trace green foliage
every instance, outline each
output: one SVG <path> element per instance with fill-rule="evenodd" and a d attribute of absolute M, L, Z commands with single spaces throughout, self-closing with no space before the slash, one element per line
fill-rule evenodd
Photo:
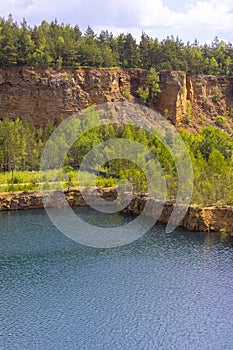
<path fill-rule="evenodd" d="M 0 123 L 0 191 L 29 191 L 38 189 L 39 181 L 44 189 L 58 189 L 61 182 L 64 189 L 84 185 L 78 182 L 78 170 L 84 156 L 96 145 L 106 140 L 117 138 L 124 138 L 137 141 L 154 154 L 159 161 L 164 172 L 167 185 L 167 199 L 172 200 L 176 197 L 178 188 L 178 181 L 175 163 L 171 156 L 168 146 L 161 143 L 155 135 L 135 127 L 131 124 L 123 125 L 102 125 L 95 128 L 95 122 L 99 117 L 93 106 L 85 112 L 90 116 L 82 122 L 77 119 L 72 120 L 72 126 L 66 128 L 65 135 L 61 134 L 54 144 L 54 152 L 51 156 L 54 162 L 74 131 L 82 135 L 71 148 L 65 161 L 63 172 L 58 168 L 39 175 L 38 171 L 43 148 L 55 126 L 50 122 L 42 129 L 36 130 L 32 124 L 18 120 L 13 121 L 8 118 L 3 119 Z M 221 205 L 226 204 L 233 205 L 233 144 L 232 137 L 218 128 L 210 126 L 204 128 L 197 134 L 191 134 L 182 130 L 181 135 L 190 153 L 194 170 L 194 185 L 193 202 L 202 205 Z M 111 174 L 117 175 L 121 179 L 128 179 L 133 183 L 134 191 L 147 192 L 147 183 L 144 172 L 132 162 L 122 159 L 113 159 L 104 165 L 104 159 L 100 170 L 106 175 L 97 177 L 96 184 L 100 186 L 116 186 L 118 179 L 112 178 Z M 151 160 L 146 161 L 142 152 L 136 152 L 137 162 L 148 170 L 152 182 L 151 186 L 156 195 L 161 197 L 163 193 L 157 193 L 158 183 L 161 176 L 160 170 Z M 167 129 L 165 136 L 167 145 L 175 145 L 176 141 L 171 130 Z M 86 173 L 90 186 L 95 175 Z M 112 151 L 111 147 L 104 149 L 109 155 Z M 87 127 L 91 127 L 87 133 L 82 131 Z"/>
<path fill-rule="evenodd" d="M 163 114 L 165 118 L 168 118 L 169 112 L 170 111 L 166 108 L 165 110 L 164 108 L 164 113 Z"/>
<path fill-rule="evenodd" d="M 202 125 L 205 121 L 205 117 L 202 113 L 200 116 L 200 121 Z"/>
<path fill-rule="evenodd" d="M 67 190 L 71 190 L 69 189 L 72 188 L 74 185 L 74 177 L 72 173 L 70 171 L 69 173 L 64 175 L 64 177 L 66 181 Z"/>
<path fill-rule="evenodd" d="M 154 67 L 150 68 L 147 78 L 147 79 L 149 86 L 150 98 L 150 102 L 153 103 L 155 99 L 161 91 L 159 83 L 160 79 L 159 77 L 159 73 L 157 72 L 156 71 Z"/>
<path fill-rule="evenodd" d="M 38 188 L 39 180 L 39 176 L 37 174 L 33 174 L 31 177 L 30 182 L 30 184 L 34 191 L 35 190 Z"/>
<path fill-rule="evenodd" d="M 230 111 L 230 117 L 233 118 L 233 108 L 231 106 Z"/>
<path fill-rule="evenodd" d="M 214 92 L 213 99 L 214 102 L 219 102 L 223 95 L 221 89 L 217 88 Z"/>
<path fill-rule="evenodd" d="M 149 97 L 149 89 L 148 87 L 144 88 L 143 87 L 139 87 L 137 91 L 137 93 L 143 103 L 146 105 Z"/>
<path fill-rule="evenodd" d="M 147 75 L 147 85 L 145 88 L 141 87 L 138 88 L 137 93 L 141 100 L 145 105 L 151 105 L 155 100 L 157 96 L 161 91 L 159 83 L 160 77 L 159 79 L 159 74 L 154 68 L 150 68 L 150 69 Z"/>
<path fill-rule="evenodd" d="M 215 120 L 216 125 L 220 127 L 223 126 L 224 126 L 225 122 L 226 122 L 226 118 L 224 116 L 218 115 Z"/>
<path fill-rule="evenodd" d="M 98 37 L 90 26 L 83 34 L 77 26 L 73 27 L 68 24 L 59 24 L 56 20 L 51 22 L 42 21 L 40 25 L 32 27 L 29 26 L 24 18 L 20 25 L 14 21 L 11 15 L 6 19 L 0 17 L 0 62 L 1 66 L 22 66 L 53 67 L 60 69 L 63 67 L 78 67 L 82 66 L 91 67 L 102 67 L 143 68 L 149 70 L 153 67 L 155 71 L 164 70 L 180 70 L 197 74 L 233 75 L 233 48 L 232 43 L 227 43 L 217 38 L 210 44 L 201 45 L 197 42 L 185 44 L 177 37 L 172 36 L 160 41 L 156 38 L 149 37 L 145 32 L 142 33 L 140 42 L 138 44 L 130 32 L 126 34 L 122 33 L 115 37 L 106 30 L 102 30 Z"/>
<path fill-rule="evenodd" d="M 191 155 L 193 162 L 195 179 L 194 188 L 193 200 L 196 204 L 207 205 L 221 205 L 226 204 L 233 205 L 233 190 L 232 185 L 233 177 L 232 173 L 233 167 L 232 159 L 233 151 L 233 143 L 230 136 L 218 129 L 211 127 L 206 127 L 198 135 L 192 135 L 185 132 L 182 136 L 190 149 Z"/>
<path fill-rule="evenodd" d="M 127 100 L 131 100 L 132 98 L 132 96 L 128 90 L 124 90 L 122 93 L 122 96 L 126 98 Z"/>
<path fill-rule="evenodd" d="M 188 99 L 186 102 L 186 113 L 188 121 L 190 121 L 192 118 L 192 108 L 191 103 Z"/>

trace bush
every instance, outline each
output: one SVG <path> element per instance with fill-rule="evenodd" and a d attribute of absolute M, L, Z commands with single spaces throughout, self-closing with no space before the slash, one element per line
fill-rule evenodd
<path fill-rule="evenodd" d="M 200 116 L 200 120 L 201 124 L 204 124 L 205 120 L 205 117 L 202 113 Z"/>
<path fill-rule="evenodd" d="M 137 93 L 140 98 L 145 105 L 147 104 L 149 96 L 149 88 L 147 87 L 144 89 L 143 87 L 139 87 L 137 91 Z"/>
<path fill-rule="evenodd" d="M 230 117 L 233 118 L 233 108 L 230 108 Z"/>
<path fill-rule="evenodd" d="M 221 89 L 217 88 L 216 89 L 214 93 L 213 100 L 215 102 L 219 102 L 219 101 L 222 97 L 223 94 L 222 93 Z"/>
<path fill-rule="evenodd" d="M 192 108 L 191 103 L 188 99 L 186 102 L 186 113 L 188 121 L 191 121 L 192 117 Z"/>
<path fill-rule="evenodd" d="M 164 110 L 163 114 L 165 118 L 168 118 L 169 113 L 169 109 L 167 108 L 165 109 Z"/>
<path fill-rule="evenodd" d="M 147 82 L 148 86 L 146 88 L 140 87 L 138 88 L 137 93 L 140 98 L 144 104 L 149 106 L 150 105 L 154 102 L 155 102 L 156 98 L 161 91 L 160 85 L 159 83 L 160 79 L 159 74 L 160 73 L 156 72 L 155 68 L 151 68 L 148 73 L 147 76 Z"/>
<path fill-rule="evenodd" d="M 122 93 L 122 96 L 129 100 L 131 100 L 132 96 L 128 90 L 124 90 Z"/>
<path fill-rule="evenodd" d="M 216 125 L 220 127 L 224 125 L 226 121 L 226 118 L 224 116 L 218 115 L 215 120 Z"/>

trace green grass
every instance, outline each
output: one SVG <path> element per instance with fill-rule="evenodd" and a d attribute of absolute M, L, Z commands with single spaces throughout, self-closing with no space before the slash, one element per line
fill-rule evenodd
<path fill-rule="evenodd" d="M 78 182 L 78 171 L 76 170 L 63 171 L 55 170 L 51 170 L 43 173 L 28 171 L 16 171 L 12 172 L 0 173 L 0 192 L 17 192 L 21 191 L 25 192 L 42 189 L 47 190 L 62 190 L 70 189 L 74 187 L 81 186 L 90 187 L 94 185 L 101 187 L 109 187 L 116 186 L 118 180 L 111 178 L 106 179 L 102 177 L 87 173 L 82 174 L 84 175 L 85 182 Z"/>

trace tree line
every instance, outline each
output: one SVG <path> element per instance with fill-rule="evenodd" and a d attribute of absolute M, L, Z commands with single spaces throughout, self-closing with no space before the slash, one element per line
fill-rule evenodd
<path fill-rule="evenodd" d="M 194 171 L 194 185 L 193 202 L 200 205 L 225 204 L 233 205 L 233 142 L 231 136 L 220 130 L 211 126 L 207 126 L 197 134 L 192 134 L 181 129 L 181 136 L 190 154 Z M 83 132 L 85 125 L 78 119 L 74 119 L 65 134 L 58 135 L 54 141 L 51 154 L 52 164 L 56 164 L 56 156 L 59 164 L 59 151 L 68 145 L 69 132 L 79 131 L 80 136 L 70 150 L 65 160 L 64 167 L 67 172 L 78 169 L 84 156 L 99 143 L 113 138 L 124 138 L 137 141 L 154 154 L 161 165 L 166 178 L 168 199 L 174 198 L 177 193 L 178 180 L 175 163 L 169 151 L 169 147 L 161 143 L 156 135 L 135 127 L 131 124 L 121 125 L 112 124 L 96 127 L 87 132 Z M 18 119 L 14 121 L 6 117 L 0 123 L 0 172 L 9 172 L 10 179 L 12 173 L 18 170 L 38 171 L 40 167 L 40 160 L 46 142 L 55 128 L 54 124 L 49 120 L 45 128 L 36 129 L 32 123 L 23 121 Z M 113 174 L 122 179 L 128 178 L 135 186 L 135 190 L 147 191 L 147 184 L 144 172 L 136 165 L 128 160 L 120 159 L 115 159 L 103 165 L 100 170 Z M 139 154 L 142 167 L 148 170 L 152 178 L 157 179 L 154 183 L 156 188 L 161 172 L 152 161 L 145 161 L 142 154 Z M 171 130 L 166 129 L 166 139 L 167 145 L 175 141 L 172 136 Z M 95 121 L 98 116 L 92 115 Z M 111 147 L 108 151 L 112 152 Z"/>
<path fill-rule="evenodd" d="M 116 36 L 104 29 L 97 35 L 89 25 L 83 34 L 78 25 L 74 26 L 67 24 L 59 23 L 55 20 L 50 23 L 43 20 L 39 26 L 30 27 L 24 18 L 19 25 L 10 14 L 7 19 L 0 17 L 0 66 L 20 66 L 53 67 L 57 68 L 66 67 L 109 67 L 138 68 L 149 69 L 153 66 L 157 71 L 164 70 L 180 70 L 196 74 L 233 75 L 233 48 L 232 43 L 220 40 L 216 37 L 211 44 L 204 44 L 200 45 L 198 41 L 184 43 L 180 38 L 171 36 L 159 41 L 159 39 L 150 37 L 143 31 L 139 44 L 136 40 L 130 33 L 122 33 Z"/>

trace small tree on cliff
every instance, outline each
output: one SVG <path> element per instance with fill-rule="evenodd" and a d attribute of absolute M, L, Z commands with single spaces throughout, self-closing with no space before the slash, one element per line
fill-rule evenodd
<path fill-rule="evenodd" d="M 160 79 L 159 77 L 159 73 L 157 72 L 156 72 L 155 68 L 151 68 L 147 77 L 148 83 L 149 83 L 149 87 L 151 103 L 154 102 L 154 101 L 157 96 L 161 91 L 159 83 Z"/>
<path fill-rule="evenodd" d="M 158 95 L 161 91 L 161 89 L 159 83 L 160 80 L 158 71 L 157 73 L 155 69 L 156 68 L 151 68 L 147 76 L 147 82 L 148 86 L 146 88 L 140 87 L 139 88 L 137 91 L 137 92 L 139 96 L 143 102 L 144 103 L 149 106 L 153 103 Z"/>

